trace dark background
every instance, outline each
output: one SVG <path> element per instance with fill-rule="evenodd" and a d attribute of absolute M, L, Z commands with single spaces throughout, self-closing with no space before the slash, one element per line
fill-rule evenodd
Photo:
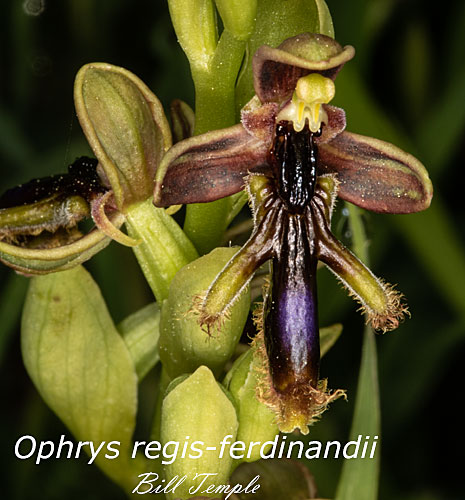
<path fill-rule="evenodd" d="M 397 283 L 408 299 L 412 316 L 399 329 L 378 339 L 383 436 L 380 499 L 429 500 L 463 498 L 462 460 L 462 389 L 465 328 L 465 250 L 463 215 L 463 179 L 465 111 L 465 3 L 457 0 L 432 6 L 420 0 L 328 0 L 339 43 L 355 45 L 357 56 L 337 79 L 338 103 L 347 109 L 349 129 L 395 142 L 417 155 L 429 169 L 436 191 L 431 209 L 423 214 L 407 216 L 365 216 L 373 270 L 390 282 Z M 1 0 L 0 19 L 0 191 L 31 178 L 65 171 L 76 156 L 90 153 L 74 113 L 72 93 L 74 75 L 84 62 L 103 61 L 126 67 L 144 80 L 167 106 L 175 96 L 193 104 L 193 91 L 187 63 L 172 31 L 164 0 Z M 0 266 L 0 486 L 3 499 L 117 499 L 125 496 L 85 460 L 52 460 L 39 466 L 14 458 L 14 443 L 19 436 L 30 433 L 38 439 L 52 439 L 67 431 L 42 402 L 25 371 L 20 356 L 19 321 L 27 280 Z M 362 320 L 330 274 L 322 270 L 319 283 L 321 323 L 344 322 L 344 334 L 322 363 L 322 374 L 330 378 L 330 386 L 347 388 L 350 403 L 337 402 L 312 431 L 312 439 L 346 439 L 350 426 L 361 348 Z M 153 300 L 130 251 L 113 244 L 86 265 L 102 288 L 115 322 Z M 308 464 L 316 477 L 321 497 L 333 497 L 341 464 L 339 459 Z M 332 225 L 340 237 L 350 239 L 346 219 L 339 211 Z M 149 397 L 151 380 L 141 387 L 141 400 Z"/>

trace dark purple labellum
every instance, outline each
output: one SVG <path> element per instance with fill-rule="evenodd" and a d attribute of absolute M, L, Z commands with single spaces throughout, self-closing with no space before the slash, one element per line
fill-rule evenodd
<path fill-rule="evenodd" d="M 269 161 L 272 166 L 277 183 L 278 193 L 289 211 L 301 213 L 308 204 L 314 193 L 316 178 L 317 148 L 314 142 L 314 134 L 306 127 L 299 133 L 295 132 L 292 122 L 282 122 L 277 125 L 275 138 Z"/>
<path fill-rule="evenodd" d="M 289 391 L 294 392 L 301 385 L 306 386 L 309 382 L 313 387 L 317 387 L 320 355 L 316 286 L 316 269 L 317 261 L 312 236 L 305 217 L 300 215 L 290 215 L 281 229 L 281 254 L 273 258 L 272 282 L 265 301 L 264 312 L 265 316 L 264 323 L 265 340 L 273 383 L 276 390 L 281 393 Z"/>
<path fill-rule="evenodd" d="M 106 189 L 102 184 L 96 170 L 98 162 L 96 159 L 90 158 L 84 156 L 75 160 L 75 162 L 68 167 L 68 173 L 35 179 L 6 191 L 0 198 L 0 209 L 9 208 L 36 203 L 44 199 L 54 195 L 63 195 L 67 197 L 77 195 L 90 202 L 93 196 L 106 191 Z"/>
<path fill-rule="evenodd" d="M 67 244 L 83 236 L 77 227 L 78 223 L 91 215 L 90 205 L 98 195 L 107 191 L 101 182 L 97 172 L 98 161 L 87 157 L 81 157 L 68 167 L 68 173 L 36 179 L 7 191 L 0 197 L 0 241 L 5 240 L 19 246 L 31 248 L 50 248 Z"/>
<path fill-rule="evenodd" d="M 265 341 L 273 384 L 278 393 L 299 392 L 299 387 L 310 385 L 316 388 L 318 383 L 320 353 L 316 287 L 316 274 L 317 260 L 314 231 L 309 205 L 315 193 L 317 153 L 314 136 L 307 126 L 300 132 L 295 132 L 292 122 L 282 122 L 277 125 L 275 139 L 269 156 L 269 160 L 273 170 L 276 191 L 282 201 L 285 208 L 284 216 L 280 218 L 279 237 L 279 251 L 275 252 L 272 262 L 272 279 L 264 307 L 264 325 Z"/>

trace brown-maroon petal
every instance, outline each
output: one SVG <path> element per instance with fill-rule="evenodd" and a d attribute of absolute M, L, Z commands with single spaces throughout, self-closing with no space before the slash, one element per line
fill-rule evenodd
<path fill-rule="evenodd" d="M 353 57 L 355 52 L 352 46 L 343 47 L 332 38 L 321 34 L 304 33 L 285 40 L 278 48 L 273 48 L 266 45 L 261 46 L 255 53 L 253 61 L 254 86 L 256 93 L 262 102 L 282 102 L 290 98 L 295 88 L 298 79 L 310 73 L 316 72 L 333 79 L 345 63 Z"/>
<path fill-rule="evenodd" d="M 195 114 L 191 107 L 183 101 L 179 99 L 175 99 L 171 102 L 170 111 L 172 126 L 173 143 L 176 143 L 193 135 L 195 120 Z"/>
<path fill-rule="evenodd" d="M 235 193 L 244 188 L 244 177 L 250 172 L 266 172 L 269 167 L 266 161 L 266 157 L 270 144 L 248 133 L 242 125 L 238 124 L 232 127 L 207 133 L 187 139 L 173 146 L 164 157 L 156 174 L 154 200 L 156 206 L 164 207 L 179 204 L 210 202 Z"/>
<path fill-rule="evenodd" d="M 322 132 L 320 136 L 315 138 L 315 142 L 318 144 L 326 143 L 331 141 L 338 135 L 344 131 L 346 126 L 346 118 L 345 111 L 341 108 L 330 105 L 324 104 L 323 107 L 327 114 L 328 118 L 328 122 L 324 124 L 321 130 Z"/>
<path fill-rule="evenodd" d="M 262 104 L 256 95 L 241 109 L 241 122 L 245 129 L 252 135 L 270 145 L 272 141 L 276 124 L 276 118 L 279 108 L 278 103 L 268 103 Z"/>
<path fill-rule="evenodd" d="M 319 174 L 335 173 L 340 183 L 338 196 L 363 208 L 377 212 L 386 213 L 412 213 L 426 209 L 430 204 L 433 192 L 432 185 L 427 172 L 422 163 L 413 156 L 391 144 L 380 140 L 348 132 L 343 132 L 328 143 L 319 145 L 319 151 L 318 170 Z"/>

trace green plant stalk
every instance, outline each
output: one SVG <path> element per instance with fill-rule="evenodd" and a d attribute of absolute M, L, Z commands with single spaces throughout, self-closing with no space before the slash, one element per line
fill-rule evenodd
<path fill-rule="evenodd" d="M 171 216 L 167 214 L 165 210 L 154 206 L 151 199 L 135 204 L 127 209 L 126 218 L 126 225 L 130 236 L 141 242 L 133 249 L 136 257 L 158 303 L 162 302 L 168 295 L 169 284 L 174 276 L 182 267 L 198 257 L 196 250 L 184 233 Z"/>
<path fill-rule="evenodd" d="M 195 87 L 196 104 L 195 109 L 195 135 L 230 126 L 236 122 L 235 107 L 235 84 L 245 51 L 246 42 L 238 40 L 225 29 L 220 38 L 213 57 L 207 68 L 191 65 L 192 75 Z M 202 204 L 192 204 L 187 206 L 184 231 L 194 244 L 200 254 L 204 254 L 220 244 L 227 224 L 228 214 L 231 207 L 230 197 L 210 203 Z"/>
<path fill-rule="evenodd" d="M 372 328 L 366 326 L 364 332 L 362 354 L 354 413 L 350 434 L 350 439 L 355 440 L 359 434 L 364 435 L 380 437 L 381 423 L 377 359 L 375 337 Z M 359 458 L 345 461 L 343 467 L 336 494 L 335 500 L 373 500 L 377 499 L 380 465 L 379 444 L 373 459 L 363 459 Z M 349 210 L 349 221 L 352 232 L 353 250 L 360 259 L 367 264 L 368 256 L 366 236 L 360 215 L 362 210 L 352 204 L 346 204 Z"/>

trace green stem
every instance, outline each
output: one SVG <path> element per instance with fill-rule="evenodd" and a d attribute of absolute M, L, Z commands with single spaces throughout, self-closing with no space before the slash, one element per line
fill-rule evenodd
<path fill-rule="evenodd" d="M 195 133 L 196 135 L 212 130 L 221 129 L 232 125 L 236 122 L 235 107 L 235 85 L 237 76 L 244 54 L 246 42 L 235 39 L 233 35 L 226 30 L 224 30 L 218 44 L 212 61 L 208 69 L 192 67 L 192 74 L 195 86 L 196 98 Z M 194 244 L 200 253 L 206 253 L 220 244 L 226 227 L 231 202 L 228 197 L 208 204 L 192 204 L 187 206 L 184 231 Z"/>
<path fill-rule="evenodd" d="M 218 42 L 214 56 L 207 68 L 192 66 L 192 77 L 194 81 L 196 98 L 195 111 L 195 135 L 201 134 L 208 131 L 226 127 L 232 125 L 236 122 L 235 107 L 235 84 L 245 51 L 246 42 L 238 40 L 228 31 L 224 30 Z"/>
<path fill-rule="evenodd" d="M 156 298 L 157 302 L 161 303 L 168 295 L 169 285 L 172 279 L 179 269 L 198 257 L 196 250 L 173 218 L 168 215 L 164 209 L 154 207 L 152 199 L 130 206 L 126 214 L 126 224 L 130 237 L 141 241 L 134 249 L 135 254 L 146 278 Z"/>
<path fill-rule="evenodd" d="M 379 442 L 381 426 L 379 389 L 376 345 L 373 330 L 367 325 L 364 330 L 362 353 L 353 420 L 350 435 L 350 440 L 356 440 L 360 434 L 363 440 L 366 435 L 371 437 L 370 443 L 374 442 L 374 436 L 378 436 Z M 380 452 L 378 443 L 373 459 L 359 458 L 344 461 L 341 477 L 338 486 L 335 500 L 373 500 L 377 499 L 380 464 L 379 454 Z M 353 249 L 357 256 L 367 264 L 368 256 L 366 235 L 361 217 L 362 211 L 354 205 L 346 204 L 349 211 L 349 221 L 352 233 Z"/>

